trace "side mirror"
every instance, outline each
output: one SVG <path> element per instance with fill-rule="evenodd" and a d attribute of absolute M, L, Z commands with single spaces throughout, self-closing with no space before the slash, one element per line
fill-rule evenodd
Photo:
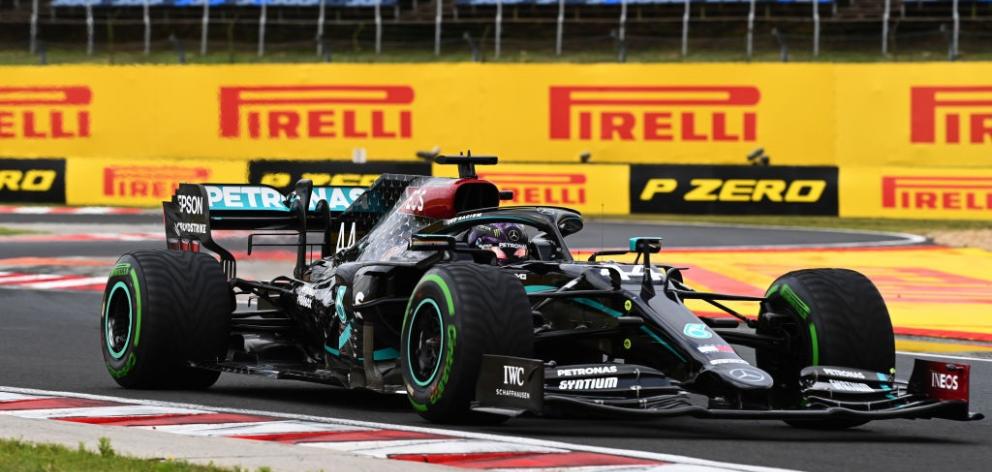
<path fill-rule="evenodd" d="M 414 234 L 411 238 L 409 245 L 409 249 L 415 251 L 447 251 L 455 249 L 456 241 L 455 236 L 435 234 Z"/>
<path fill-rule="evenodd" d="M 621 276 L 614 268 L 595 268 L 587 270 L 582 273 L 582 279 L 596 290 L 619 290 L 621 287 Z"/>
<path fill-rule="evenodd" d="M 658 237 L 634 237 L 629 240 L 629 250 L 637 253 L 639 257 L 643 256 L 643 260 L 644 274 L 642 278 L 642 287 L 640 295 L 642 299 L 649 300 L 655 296 L 655 291 L 653 285 L 652 268 L 650 258 L 650 254 L 655 254 L 661 251 L 662 238 Z"/>
<path fill-rule="evenodd" d="M 576 216 L 568 216 L 561 218 L 558 222 L 558 228 L 564 238 L 565 237 L 578 232 L 583 228 L 583 224 L 582 219 Z"/>
<path fill-rule="evenodd" d="M 631 252 L 642 253 L 648 253 L 655 254 L 661 252 L 662 238 L 658 237 L 635 237 L 629 239 L 629 249 Z"/>

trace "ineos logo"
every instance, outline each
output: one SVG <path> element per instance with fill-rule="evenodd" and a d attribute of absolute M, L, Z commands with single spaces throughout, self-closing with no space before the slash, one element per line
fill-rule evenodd
<path fill-rule="evenodd" d="M 504 375 L 504 385 L 511 385 L 524 386 L 524 381 L 523 375 L 524 373 L 524 367 L 512 366 L 503 365 Z"/>
<path fill-rule="evenodd" d="M 764 381 L 765 377 L 764 374 L 752 369 L 737 368 L 729 371 L 729 375 L 738 380 L 749 383 Z"/>
<path fill-rule="evenodd" d="M 945 390 L 958 390 L 959 386 L 958 377 L 957 375 L 939 373 L 937 372 L 931 372 L 931 386 Z"/>
<path fill-rule="evenodd" d="M 198 215 L 203 213 L 203 199 L 201 196 L 183 195 L 176 195 L 181 213 Z"/>

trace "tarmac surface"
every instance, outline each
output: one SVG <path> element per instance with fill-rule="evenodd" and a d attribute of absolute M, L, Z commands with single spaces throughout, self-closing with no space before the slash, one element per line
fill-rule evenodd
<path fill-rule="evenodd" d="M 732 421 L 683 418 L 644 421 L 517 419 L 501 426 L 454 428 L 480 432 L 519 436 L 597 446 L 667 453 L 729 462 L 817 471 L 867 469 L 911 471 L 952 470 L 956 471 L 985 470 L 992 461 L 992 421 L 964 423 L 939 420 L 896 420 L 876 422 L 851 430 L 832 432 L 795 429 L 777 421 Z M 214 388 L 203 392 L 121 390 L 106 372 L 99 350 L 99 324 L 100 294 L 0 289 L 0 385 L 200 404 L 219 407 L 244 408 L 409 425 L 432 426 L 413 412 L 404 396 L 387 396 L 290 381 L 280 381 L 225 374 Z M 663 235 L 667 247 L 730 246 L 895 242 L 898 236 L 858 233 L 678 225 L 617 224 L 589 222 L 572 247 L 623 247 L 628 236 Z M 64 243 L 0 243 L 0 259 L 25 256 L 115 256 L 132 249 L 162 247 L 162 241 L 97 241 Z M 992 362 L 977 360 L 971 362 L 971 410 L 992 413 Z M 158 216 L 141 215 L 107 219 L 107 223 L 143 226 L 157 223 Z M 16 223 L 8 216 L 0 217 L 0 225 L 46 222 L 37 215 L 19 215 Z M 897 369 L 904 377 L 911 369 L 911 356 L 898 355 Z"/>
<path fill-rule="evenodd" d="M 629 238 L 641 236 L 659 236 L 663 238 L 663 245 L 668 248 L 783 246 L 880 245 L 917 244 L 921 239 L 902 234 L 813 229 L 777 228 L 773 230 L 757 227 L 683 223 L 637 223 L 608 220 L 587 220 L 582 231 L 565 239 L 570 248 L 626 248 Z M 43 214 L 0 214 L 0 226 L 53 233 L 69 233 L 94 231 L 130 233 L 140 232 L 161 233 L 163 238 L 157 240 L 104 242 L 80 241 L 60 241 L 57 245 L 47 241 L 6 243 L 0 251 L 0 258 L 44 255 L 49 257 L 70 256 L 117 256 L 131 250 L 160 248 L 164 246 L 161 214 L 149 212 L 135 215 L 65 215 Z M 223 242 L 226 248 L 234 251 L 247 249 L 247 242 L 243 237 Z"/>

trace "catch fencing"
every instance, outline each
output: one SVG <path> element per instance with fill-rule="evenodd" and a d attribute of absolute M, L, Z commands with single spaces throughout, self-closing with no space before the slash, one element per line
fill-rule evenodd
<path fill-rule="evenodd" d="M 668 60 L 693 57 L 694 52 L 744 59 L 814 60 L 826 52 L 841 58 L 883 58 L 898 54 L 953 60 L 987 57 L 992 36 L 992 0 L 453 0 L 83 0 L 8 0 L 0 3 L 0 23 L 13 27 L 0 40 L 13 42 L 22 30 L 31 54 L 43 56 L 47 50 L 68 48 L 94 54 L 100 49 L 123 49 L 137 43 L 145 56 L 164 49 L 174 51 L 178 61 L 193 60 L 187 49 L 203 55 L 220 50 L 246 52 L 247 43 L 260 59 L 268 54 L 311 51 L 313 61 L 333 61 L 335 54 L 367 49 L 372 59 L 381 54 L 426 53 L 424 58 L 450 56 L 480 61 L 510 58 L 526 59 L 528 53 L 551 58 L 562 56 L 585 60 L 589 52 L 596 52 L 595 60 Z"/>

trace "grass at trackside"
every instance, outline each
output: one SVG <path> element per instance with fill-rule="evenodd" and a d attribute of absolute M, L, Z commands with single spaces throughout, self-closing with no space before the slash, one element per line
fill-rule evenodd
<path fill-rule="evenodd" d="M 237 469 L 196 465 L 178 461 L 141 459 L 118 455 L 106 438 L 101 438 L 98 451 L 86 451 L 81 444 L 76 450 L 57 445 L 45 444 L 33 444 L 16 440 L 0 440 L 0 470 L 7 472 L 62 471 L 97 472 L 153 471 L 160 472 L 231 472 L 241 470 Z M 268 469 L 259 469 L 260 472 Z"/>
<path fill-rule="evenodd" d="M 726 224 L 824 228 L 825 229 L 833 228 L 893 232 L 903 232 L 925 234 L 932 231 L 992 229 L 992 220 L 923 220 L 867 218 L 845 218 L 821 216 L 744 216 L 690 215 L 631 215 L 616 217 L 605 217 L 605 219 L 620 219 L 630 221 L 693 223 L 719 223 Z"/>
<path fill-rule="evenodd" d="M 0 236 L 8 236 L 13 235 L 24 234 L 29 233 L 29 231 L 7 228 L 0 226 Z"/>

